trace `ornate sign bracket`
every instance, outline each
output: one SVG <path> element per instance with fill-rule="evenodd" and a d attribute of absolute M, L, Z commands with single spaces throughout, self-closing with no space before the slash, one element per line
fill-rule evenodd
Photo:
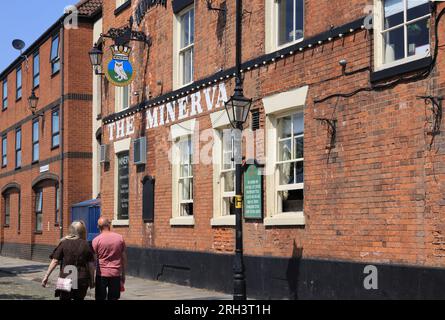
<path fill-rule="evenodd" d="M 443 110 L 442 105 L 445 98 L 442 96 L 433 96 L 429 95 L 431 96 L 419 96 L 416 98 L 424 100 L 426 105 L 431 105 L 431 109 L 433 114 L 433 122 L 432 126 L 431 131 L 428 132 L 428 135 L 435 136 L 440 134 L 441 132 L 441 124 L 443 116 Z"/>
<path fill-rule="evenodd" d="M 116 46 L 123 46 L 127 45 L 131 41 L 142 42 L 151 47 L 152 42 L 151 37 L 140 31 L 133 30 L 133 20 L 132 16 L 129 20 L 129 24 L 127 27 L 119 28 L 110 28 L 107 34 L 101 34 L 101 37 L 106 38 L 110 38 L 114 40 Z"/>
<path fill-rule="evenodd" d="M 328 133 L 330 137 L 330 144 L 326 146 L 326 149 L 331 150 L 329 149 L 334 149 L 336 144 L 337 130 L 337 120 L 335 119 L 319 118 L 315 118 L 315 120 L 322 122 L 326 124 L 328 128 Z"/>

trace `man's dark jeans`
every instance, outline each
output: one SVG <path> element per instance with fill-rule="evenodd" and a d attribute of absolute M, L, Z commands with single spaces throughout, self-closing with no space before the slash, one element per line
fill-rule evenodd
<path fill-rule="evenodd" d="M 102 277 L 96 274 L 96 281 L 95 296 L 96 300 L 120 300 L 121 278 L 119 277 Z"/>

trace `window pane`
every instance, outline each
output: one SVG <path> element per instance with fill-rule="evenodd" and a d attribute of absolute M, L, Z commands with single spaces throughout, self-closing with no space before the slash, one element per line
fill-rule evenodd
<path fill-rule="evenodd" d="M 37 143 L 33 145 L 33 161 L 35 161 L 39 160 L 39 143 Z"/>
<path fill-rule="evenodd" d="M 190 12 L 186 12 L 180 19 L 181 27 L 181 48 L 183 48 L 189 45 L 190 43 Z"/>
<path fill-rule="evenodd" d="M 56 210 L 59 210 L 60 208 L 60 188 L 58 187 L 56 187 Z"/>
<path fill-rule="evenodd" d="M 188 203 L 186 204 L 182 204 L 181 207 L 181 216 L 192 216 L 193 214 L 193 203 Z"/>
<path fill-rule="evenodd" d="M 280 185 L 287 185 L 294 184 L 294 163 L 286 163 L 284 164 L 280 164 L 278 165 L 279 175 L 279 181 Z"/>
<path fill-rule="evenodd" d="M 21 149 L 21 130 L 17 131 L 16 132 L 16 150 Z"/>
<path fill-rule="evenodd" d="M 39 59 L 40 61 L 39 54 L 37 54 L 34 56 L 33 65 L 33 74 L 35 78 L 40 72 L 40 64 Z"/>
<path fill-rule="evenodd" d="M 182 190 L 181 199 L 182 201 L 186 201 L 193 200 L 193 179 L 182 179 L 184 180 L 180 180 L 180 189 Z"/>
<path fill-rule="evenodd" d="M 54 111 L 52 115 L 52 133 L 58 133 L 59 131 L 59 111 Z"/>
<path fill-rule="evenodd" d="M 384 3 L 384 28 L 386 29 L 402 24 L 404 21 L 404 0 L 385 0 Z"/>
<path fill-rule="evenodd" d="M 4 198 L 5 200 L 5 225 L 10 225 L 10 195 L 8 195 Z"/>
<path fill-rule="evenodd" d="M 295 34 L 295 40 L 303 39 L 304 35 L 304 0 L 296 0 L 295 13 L 296 20 L 295 23 L 295 29 L 296 27 Z"/>
<path fill-rule="evenodd" d="M 35 142 L 39 141 L 39 122 L 34 122 L 33 125 L 33 142 Z"/>
<path fill-rule="evenodd" d="M 37 214 L 36 217 L 36 231 L 42 231 L 42 214 Z"/>
<path fill-rule="evenodd" d="M 59 37 L 57 36 L 52 40 L 51 55 L 51 60 L 52 60 L 56 59 L 59 55 L 58 51 L 59 47 Z"/>
<path fill-rule="evenodd" d="M 288 116 L 290 117 L 285 117 L 278 120 L 278 126 L 279 130 L 278 134 L 279 138 L 288 138 L 292 136 L 292 117 Z"/>
<path fill-rule="evenodd" d="M 60 61 L 54 61 L 56 62 L 52 63 L 52 73 L 54 73 L 60 70 Z"/>
<path fill-rule="evenodd" d="M 429 23 L 429 19 L 424 19 L 426 20 L 421 20 L 407 25 L 408 45 L 407 52 L 408 50 L 408 56 L 419 55 L 425 55 L 429 52 L 430 48 L 429 40 L 430 38 L 429 28 L 430 24 Z"/>
<path fill-rule="evenodd" d="M 300 159 L 304 158 L 304 137 L 296 137 L 295 139 L 295 143 L 294 145 L 295 149 L 294 153 L 295 151 L 294 159 Z"/>
<path fill-rule="evenodd" d="M 40 190 L 36 192 L 36 202 L 35 204 L 36 212 L 40 212 L 42 211 L 43 197 L 43 192 Z"/>
<path fill-rule="evenodd" d="M 234 215 L 235 213 L 233 209 L 234 205 L 233 207 L 232 201 L 232 197 L 228 198 L 224 198 L 223 201 L 222 215 L 226 216 L 229 215 Z"/>
<path fill-rule="evenodd" d="M 190 12 L 190 19 L 189 23 L 190 27 L 190 38 L 189 42 L 192 43 L 194 43 L 194 14 L 194 10 L 193 8 Z"/>
<path fill-rule="evenodd" d="M 294 115 L 293 118 L 293 133 L 294 135 L 298 135 L 303 134 L 304 130 L 304 118 L 303 113 L 299 113 L 301 114 Z"/>
<path fill-rule="evenodd" d="M 183 84 L 186 84 L 192 82 L 193 78 L 193 48 L 190 48 L 182 53 L 183 65 Z"/>
<path fill-rule="evenodd" d="M 409 21 L 429 14 L 430 12 L 430 5 L 428 0 L 407 0 L 407 5 L 408 3 L 407 10 L 408 8 L 407 15 L 407 20 Z"/>
<path fill-rule="evenodd" d="M 292 140 L 290 139 L 286 139 L 286 140 L 278 142 L 279 160 L 280 161 L 287 161 L 292 159 L 292 148 L 291 143 L 292 145 Z"/>
<path fill-rule="evenodd" d="M 230 172 L 223 173 L 224 188 L 224 192 L 235 192 L 235 173 L 234 171 L 230 171 Z"/>
<path fill-rule="evenodd" d="M 59 140 L 59 136 L 58 134 L 54 136 L 53 135 L 52 142 L 52 146 L 54 147 L 59 146 L 60 141 Z"/>
<path fill-rule="evenodd" d="M 278 3 L 278 45 L 282 45 L 294 41 L 294 0 L 279 0 Z"/>
<path fill-rule="evenodd" d="M 281 212 L 299 212 L 303 211 L 304 207 L 303 205 L 304 203 L 304 192 L 301 188 L 301 190 L 291 190 L 287 191 L 279 192 L 279 199 L 281 206 Z"/>
<path fill-rule="evenodd" d="M 385 63 L 388 63 L 405 58 L 404 39 L 404 27 L 401 27 L 394 30 L 384 33 L 383 37 L 384 41 L 384 59 Z"/>

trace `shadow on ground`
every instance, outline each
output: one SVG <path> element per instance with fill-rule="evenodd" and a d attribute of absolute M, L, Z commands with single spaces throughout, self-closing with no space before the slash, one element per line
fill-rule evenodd
<path fill-rule="evenodd" d="M 44 299 L 44 297 L 38 298 L 40 297 L 26 295 L 14 294 L 0 294 L 0 300 L 33 300 Z"/>
<path fill-rule="evenodd" d="M 12 267 L 0 267 L 0 272 L 2 272 L 10 275 L 25 274 L 30 274 L 45 271 L 47 267 L 43 265 L 26 265 L 28 266 Z"/>

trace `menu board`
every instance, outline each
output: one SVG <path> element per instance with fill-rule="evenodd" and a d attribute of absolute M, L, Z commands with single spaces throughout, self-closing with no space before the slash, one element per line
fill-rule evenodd
<path fill-rule="evenodd" d="M 129 154 L 130 153 L 126 152 L 118 155 L 118 220 L 128 220 L 129 218 L 129 159 Z"/>
<path fill-rule="evenodd" d="M 244 175 L 244 217 L 247 219 L 262 219 L 263 215 L 263 191 L 262 184 L 263 180 L 259 168 L 255 165 L 250 165 L 246 171 Z"/>

